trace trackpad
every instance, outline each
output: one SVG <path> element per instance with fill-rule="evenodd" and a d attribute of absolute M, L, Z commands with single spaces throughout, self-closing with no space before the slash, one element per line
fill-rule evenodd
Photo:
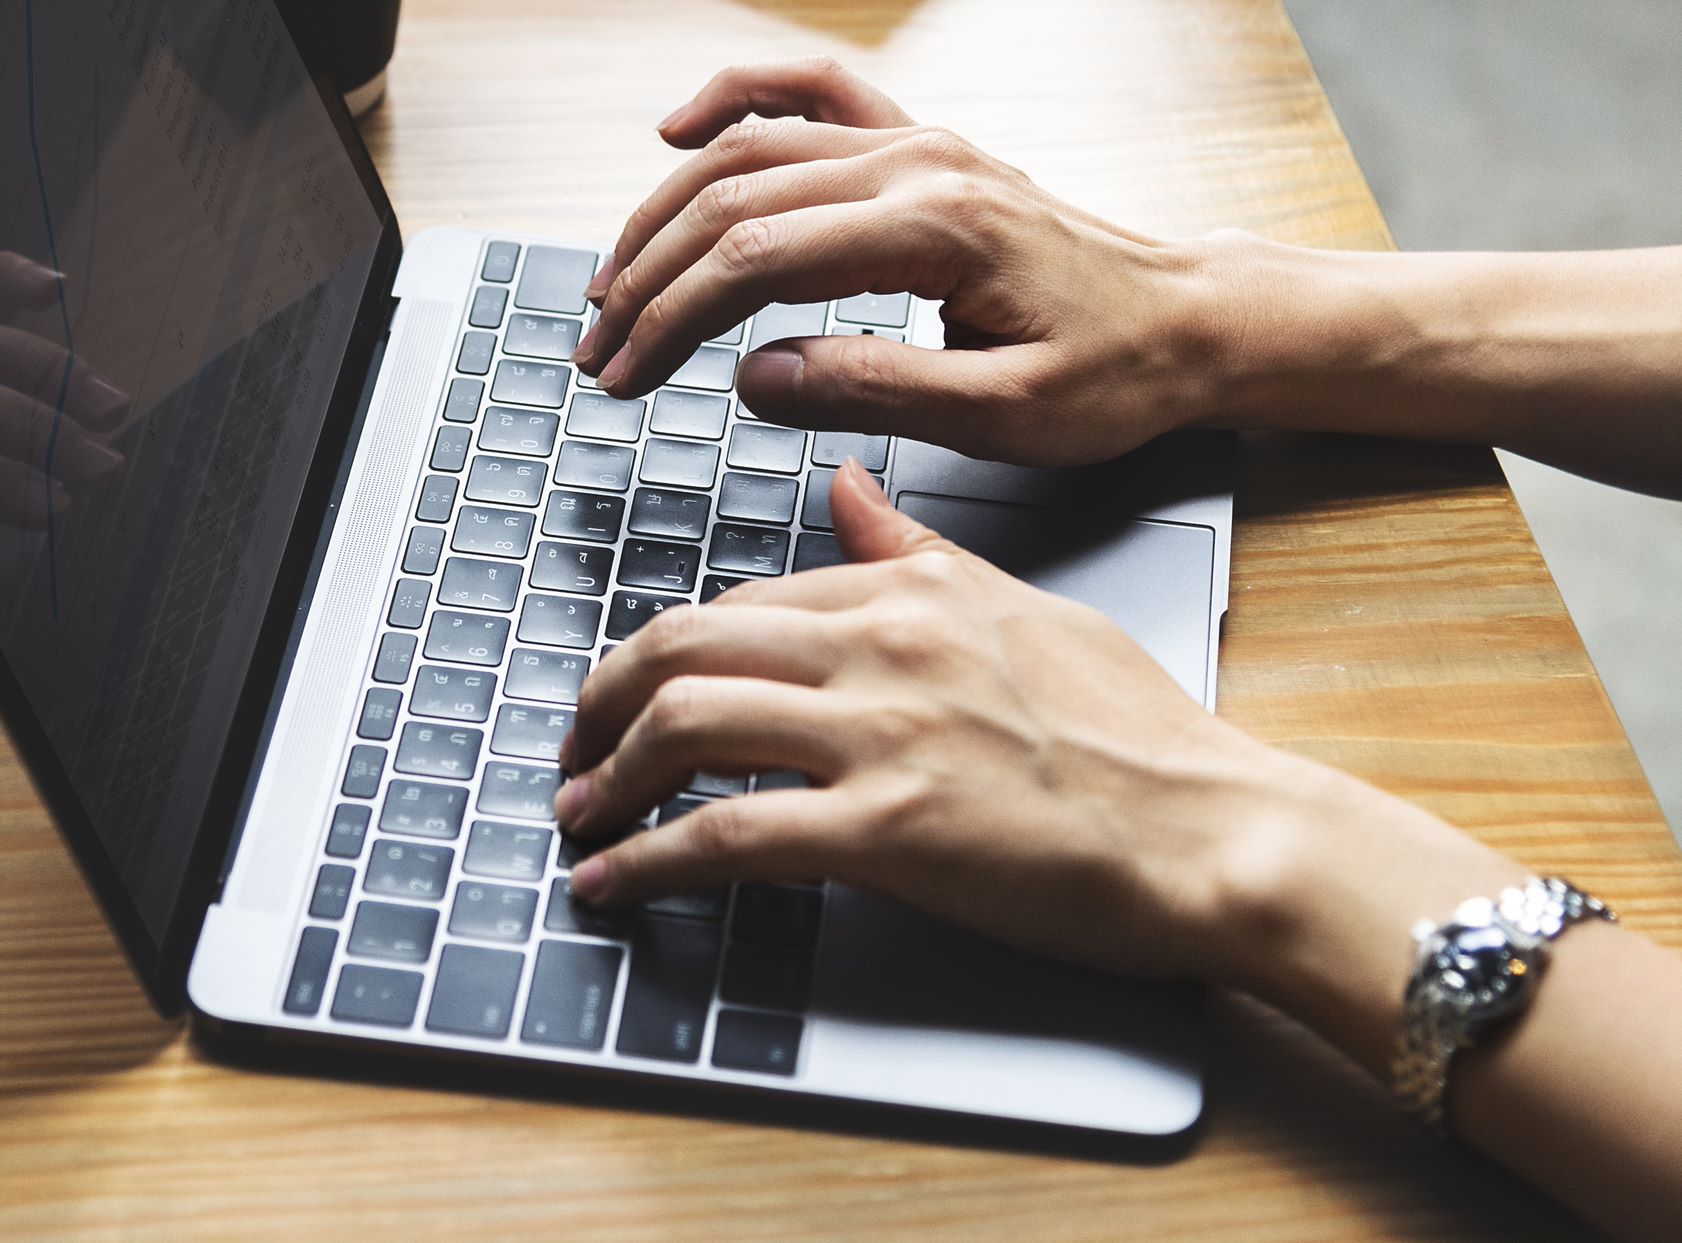
<path fill-rule="evenodd" d="M 897 508 L 1004 570 L 1036 586 L 1096 608 L 1122 627 L 1198 701 L 1209 705 L 1208 664 L 1216 533 L 1208 527 L 903 491 L 896 500 Z"/>

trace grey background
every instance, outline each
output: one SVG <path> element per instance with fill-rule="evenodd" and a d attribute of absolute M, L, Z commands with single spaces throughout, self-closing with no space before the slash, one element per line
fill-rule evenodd
<path fill-rule="evenodd" d="M 1654 0 L 1285 0 L 1344 130 L 1402 250 L 1591 249 L 1682 244 L 1682 2 Z M 1502 466 L 1673 830 L 1682 836 L 1682 505 L 1592 484 L 1514 455 L 1501 454 Z"/>

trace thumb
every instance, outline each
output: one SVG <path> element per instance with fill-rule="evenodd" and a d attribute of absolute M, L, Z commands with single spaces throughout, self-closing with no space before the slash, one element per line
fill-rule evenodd
<path fill-rule="evenodd" d="M 928 549 L 957 551 L 956 546 L 931 529 L 893 508 L 885 494 L 872 476 L 854 458 L 849 458 L 832 480 L 830 498 L 832 520 L 837 537 L 850 562 L 863 562 L 889 559 Z"/>

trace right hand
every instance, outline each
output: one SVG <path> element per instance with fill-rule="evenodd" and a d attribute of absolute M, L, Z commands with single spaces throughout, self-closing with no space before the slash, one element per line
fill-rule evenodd
<path fill-rule="evenodd" d="M 0 526 L 39 530 L 46 527 L 49 503 L 56 512 L 71 504 L 73 493 L 110 476 L 123 462 L 122 456 L 98 439 L 99 433 L 114 429 L 130 406 L 130 398 L 66 353 L 63 347 L 11 323 L 20 311 L 45 311 L 57 305 L 59 276 L 16 252 L 0 251 Z M 45 473 L 51 444 L 51 473 Z M 56 415 L 59 401 L 63 401 L 63 417 Z"/>
<path fill-rule="evenodd" d="M 642 396 L 666 380 L 702 344 L 774 301 L 796 303 L 900 291 L 943 302 L 947 350 L 923 350 L 877 337 L 808 337 L 770 344 L 746 355 L 737 378 L 743 402 L 759 416 L 787 425 L 912 436 L 975 456 L 1026 464 L 1059 465 L 1107 460 L 1204 413 L 1210 402 L 1213 317 L 1205 246 L 1163 243 L 1125 231 L 1062 202 L 949 131 L 917 125 L 888 98 L 827 59 L 725 70 L 661 128 L 674 147 L 704 147 L 637 208 L 589 292 L 602 306 L 599 320 L 574 357 L 614 397 Z M 739 124 L 748 113 L 808 118 Z"/>

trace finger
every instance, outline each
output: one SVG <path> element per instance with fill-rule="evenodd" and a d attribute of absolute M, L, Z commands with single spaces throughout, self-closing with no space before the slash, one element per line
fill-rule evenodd
<path fill-rule="evenodd" d="M 680 676 L 662 684 L 628 728 L 616 748 L 601 763 L 564 784 L 556 800 L 556 816 L 566 831 L 583 839 L 620 830 L 666 798 L 682 790 L 696 771 L 730 774 L 795 769 L 822 783 L 838 774 L 848 717 L 841 697 L 831 692 L 775 681 L 737 677 Z"/>
<path fill-rule="evenodd" d="M 892 584 L 883 567 L 874 565 L 837 565 L 799 572 L 774 579 L 752 580 L 733 586 L 709 603 L 708 608 L 770 606 L 826 612 L 836 612 L 862 605 L 890 588 Z"/>
<path fill-rule="evenodd" d="M 45 471 L 58 480 L 73 485 L 90 484 L 111 476 L 125 460 L 121 454 L 96 440 L 72 419 L 57 417 L 52 407 L 7 387 L 0 386 L 0 456 L 31 464 L 31 468 Z"/>
<path fill-rule="evenodd" d="M 842 298 L 874 289 L 909 291 L 926 297 L 945 298 L 965 261 L 960 248 L 941 244 L 923 213 L 901 214 L 893 197 L 882 196 L 865 203 L 826 204 L 748 220 L 731 227 L 702 259 L 653 297 L 631 330 L 625 345 L 601 370 L 600 385 L 616 397 L 641 396 L 666 380 L 705 341 L 739 323 L 772 302 L 803 303 Z"/>
<path fill-rule="evenodd" d="M 894 174 L 896 163 L 888 150 L 879 150 L 845 159 L 824 159 L 725 177 L 705 187 L 628 262 L 628 266 L 612 283 L 583 358 L 576 350 L 573 359 L 585 368 L 614 356 L 647 304 L 711 251 L 728 229 L 756 217 L 770 217 L 822 204 L 855 203 L 875 197 Z"/>
<path fill-rule="evenodd" d="M 959 548 L 937 532 L 894 508 L 874 479 L 854 458 L 848 458 L 831 485 L 831 509 L 837 537 L 851 562 L 877 562 L 930 550 L 961 552 Z"/>
<path fill-rule="evenodd" d="M 575 726 L 562 748 L 561 763 L 569 771 L 584 771 L 603 761 L 663 684 L 680 675 L 747 676 L 809 686 L 821 685 L 846 656 L 843 642 L 826 617 L 795 608 L 765 607 L 754 609 L 714 610 L 708 608 L 667 610 L 643 627 L 591 673 L 580 694 Z"/>
<path fill-rule="evenodd" d="M 62 398 L 65 414 L 98 431 L 115 426 L 130 407 L 130 397 L 97 374 L 84 363 L 71 357 L 62 346 L 19 328 L 0 325 L 0 382 L 56 408 Z M 70 369 L 66 378 L 66 363 Z"/>
<path fill-rule="evenodd" d="M 894 131 L 853 129 L 838 126 L 781 121 L 732 126 L 671 174 L 629 217 L 612 252 L 585 290 L 587 298 L 599 299 L 617 276 L 667 224 L 711 184 L 724 178 L 822 159 L 835 159 L 862 154 L 893 143 L 899 135 Z"/>
<path fill-rule="evenodd" d="M 56 303 L 63 274 L 12 251 L 0 251 L 0 308 L 46 309 Z"/>
<path fill-rule="evenodd" d="M 801 789 L 760 793 L 711 803 L 653 831 L 639 833 L 579 863 L 572 872 L 572 891 L 588 903 L 610 906 L 623 905 L 741 880 L 790 881 L 834 874 L 839 868 L 849 810 L 843 797 L 831 791 Z"/>
<path fill-rule="evenodd" d="M 747 354 L 740 366 L 736 383 L 742 404 L 760 418 L 788 426 L 903 436 L 939 444 L 974 457 L 1006 461 L 1021 450 L 1010 434 L 1035 407 L 1033 375 L 1041 366 L 1036 355 L 1048 347 L 1035 343 L 976 349 L 924 349 L 869 335 L 801 338 L 776 342 Z"/>
<path fill-rule="evenodd" d="M 829 57 L 819 56 L 794 61 L 731 67 L 717 73 L 691 100 L 660 123 L 659 131 L 664 141 L 681 148 L 698 147 L 709 141 L 727 126 L 752 113 L 763 117 L 802 116 L 810 120 L 862 128 L 886 128 L 912 125 L 911 117 L 886 95 Z"/>
<path fill-rule="evenodd" d="M 0 458 L 0 526 L 30 530 L 45 530 L 48 524 L 49 503 L 54 514 L 62 514 L 72 503 L 70 495 L 60 483 L 48 481 L 47 477 L 18 461 Z"/>

